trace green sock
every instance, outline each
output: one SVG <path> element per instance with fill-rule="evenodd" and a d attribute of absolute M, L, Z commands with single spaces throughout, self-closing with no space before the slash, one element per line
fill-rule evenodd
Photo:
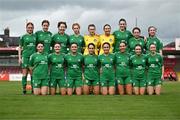
<path fill-rule="evenodd" d="M 27 76 L 22 76 L 22 85 L 23 89 L 25 89 L 27 84 Z"/>

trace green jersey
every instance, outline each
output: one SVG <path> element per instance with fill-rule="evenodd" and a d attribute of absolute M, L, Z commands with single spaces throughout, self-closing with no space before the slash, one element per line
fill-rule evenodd
<path fill-rule="evenodd" d="M 150 53 L 150 52 L 149 48 L 152 43 L 156 45 L 156 52 L 159 53 L 160 51 L 160 49 L 161 51 L 163 47 L 163 43 L 155 36 L 156 37 L 148 37 L 147 39 L 146 46 L 147 52 L 145 53 Z"/>
<path fill-rule="evenodd" d="M 142 49 L 142 53 L 144 53 L 145 46 L 145 42 L 143 38 L 138 38 L 132 37 L 131 39 L 130 37 L 129 44 L 129 51 L 131 55 L 134 55 L 135 53 L 135 46 L 139 44 L 140 46 L 141 44 Z"/>
<path fill-rule="evenodd" d="M 115 53 L 115 57 L 116 71 L 116 77 L 125 77 L 130 76 L 130 55 L 126 52 L 124 53 L 118 52 Z"/>
<path fill-rule="evenodd" d="M 44 52 L 46 53 L 50 53 L 50 51 L 51 47 L 50 49 L 52 37 L 52 33 L 48 31 L 47 32 L 40 30 L 42 31 L 38 31 L 35 33 L 36 35 L 37 42 L 36 40 L 37 44 L 38 42 L 42 42 L 44 45 Z"/>
<path fill-rule="evenodd" d="M 162 72 L 163 60 L 162 56 L 160 54 L 156 53 L 155 55 L 149 54 L 145 57 L 147 57 L 147 59 L 148 73 L 152 75 L 153 76 L 161 76 Z"/>
<path fill-rule="evenodd" d="M 112 55 L 111 53 L 107 55 L 104 54 L 100 55 L 98 59 L 100 64 L 101 70 L 102 70 L 101 73 L 102 76 L 109 78 L 109 76 L 114 75 L 115 71 L 114 73 L 114 62 L 115 58 L 113 53 Z"/>
<path fill-rule="evenodd" d="M 62 79 L 60 78 L 64 79 L 64 67 L 65 59 L 64 61 L 65 54 L 62 53 L 62 54 L 51 53 L 48 57 L 48 62 L 50 66 L 50 76 L 51 78 Z"/>
<path fill-rule="evenodd" d="M 135 55 L 131 56 L 130 61 L 130 63 L 132 67 L 133 72 L 132 73 L 133 77 L 137 79 L 143 79 L 145 74 L 146 63 L 146 59 L 145 55 L 141 54 L 143 55 L 137 56 L 139 55 Z"/>
<path fill-rule="evenodd" d="M 82 77 L 82 71 L 83 59 L 83 55 L 79 53 L 75 54 L 77 55 L 71 55 L 73 54 L 70 53 L 66 54 L 65 59 L 67 72 L 67 76 L 72 78 L 81 77 Z"/>
<path fill-rule="evenodd" d="M 84 37 L 80 35 L 78 35 L 78 36 L 74 34 L 75 35 L 71 35 L 69 38 L 69 42 L 70 44 L 73 43 L 77 43 L 78 45 L 78 52 L 81 53 L 83 52 L 83 48 L 85 45 L 84 41 Z"/>
<path fill-rule="evenodd" d="M 51 42 L 52 47 L 53 47 L 55 43 L 61 43 L 61 48 L 60 52 L 63 53 L 67 54 L 65 53 L 67 53 L 67 49 L 69 45 L 69 36 L 67 34 L 63 34 L 63 35 L 59 33 L 58 33 L 54 35 L 53 34 L 52 40 L 52 44 Z"/>
<path fill-rule="evenodd" d="M 98 66 L 98 56 L 96 55 L 88 55 L 90 54 L 84 56 L 84 76 L 86 80 L 98 80 L 99 79 Z"/>
<path fill-rule="evenodd" d="M 33 79 L 46 79 L 48 76 L 48 58 L 46 53 L 37 53 L 39 52 L 32 54 L 30 58 L 30 67 L 32 68 L 33 74 L 32 72 Z"/>
<path fill-rule="evenodd" d="M 119 50 L 119 44 L 122 42 L 126 42 L 128 46 L 129 42 L 129 40 L 132 36 L 131 32 L 127 30 L 123 31 L 118 30 L 113 33 L 113 34 L 115 38 L 114 51 L 114 52 L 118 52 Z"/>
<path fill-rule="evenodd" d="M 20 39 L 20 46 L 22 49 L 22 57 L 30 57 L 34 52 L 35 54 L 36 48 L 35 46 L 36 42 L 36 38 L 35 34 L 27 34 L 23 35 Z"/>

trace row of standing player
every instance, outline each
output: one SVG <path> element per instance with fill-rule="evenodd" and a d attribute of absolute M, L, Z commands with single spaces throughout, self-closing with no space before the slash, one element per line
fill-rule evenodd
<path fill-rule="evenodd" d="M 23 72 L 22 82 L 23 84 L 23 88 L 25 88 L 27 75 L 28 67 L 28 63 L 30 55 L 32 54 L 35 48 L 35 41 L 44 43 L 45 50 L 46 52 L 50 51 L 49 47 L 51 46 L 52 41 L 54 41 L 54 43 L 59 42 L 60 42 L 62 47 L 61 52 L 67 53 L 66 50 L 66 45 L 68 38 L 71 42 L 69 43 L 76 42 L 78 45 L 78 51 L 82 51 L 82 47 L 84 43 L 86 45 L 85 49 L 84 54 L 88 54 L 87 46 L 90 42 L 95 44 L 95 52 L 97 55 L 97 49 L 99 45 L 100 42 L 101 44 L 100 54 L 102 54 L 102 45 L 105 41 L 106 42 L 110 43 L 111 48 L 110 51 L 111 53 L 113 49 L 113 43 L 114 45 L 114 50 L 117 51 L 118 46 L 120 42 L 125 42 L 128 44 L 130 43 L 127 41 L 133 41 L 131 46 L 136 46 L 134 45 L 139 44 L 144 45 L 145 41 L 147 46 L 148 46 L 152 43 L 156 44 L 157 48 L 157 52 L 163 53 L 162 52 L 162 45 L 161 43 L 155 35 L 156 31 L 155 27 L 151 26 L 148 30 L 150 37 L 145 40 L 140 39 L 140 33 L 140 29 L 137 28 L 133 29 L 134 38 L 133 36 L 132 38 L 131 32 L 129 32 L 126 28 L 126 22 L 124 19 L 120 19 L 119 24 L 120 29 L 114 32 L 114 36 L 110 34 L 111 29 L 110 25 L 105 25 L 104 28 L 105 34 L 100 36 L 99 38 L 99 36 L 95 34 L 95 26 L 92 24 L 88 26 L 88 30 L 90 34 L 83 37 L 80 34 L 80 27 L 78 23 L 73 24 L 72 28 L 75 34 L 70 36 L 69 38 L 67 34 L 65 34 L 65 30 L 67 27 L 65 22 L 59 22 L 58 25 L 58 33 L 51 37 L 52 34 L 48 31 L 49 25 L 49 21 L 45 20 L 42 23 L 43 30 L 41 31 L 36 32 L 36 35 L 33 34 L 33 29 L 34 27 L 32 23 L 28 23 L 26 27 L 28 33 L 21 37 L 20 43 L 19 56 L 19 63 L 24 63 L 22 64 Z M 133 47 L 129 48 L 133 50 Z M 137 36 L 136 38 L 136 34 L 139 34 Z M 133 40 L 128 40 L 131 38 Z M 22 51 L 22 56 L 21 53 L 21 49 Z M 24 89 L 24 93 L 26 92 Z"/>

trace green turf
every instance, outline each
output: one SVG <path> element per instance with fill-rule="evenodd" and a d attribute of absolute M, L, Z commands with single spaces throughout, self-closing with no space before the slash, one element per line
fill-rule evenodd
<path fill-rule="evenodd" d="M 87 96 L 83 95 L 84 96 L 62 96 L 58 95 L 54 96 L 41 96 L 25 95 L 21 95 L 21 84 L 18 82 L 0 82 L 0 119 L 6 119 L 29 120 L 31 119 L 36 120 L 40 119 L 44 120 L 49 119 L 57 119 L 80 120 L 80 119 L 87 120 L 180 120 L 180 82 L 172 82 L 164 83 L 163 88 L 162 94 L 159 96 L 154 96 L 156 95 L 150 96 L 147 95 L 143 96 L 121 96 L 117 95 L 113 96 L 95 96 L 91 95 Z"/>

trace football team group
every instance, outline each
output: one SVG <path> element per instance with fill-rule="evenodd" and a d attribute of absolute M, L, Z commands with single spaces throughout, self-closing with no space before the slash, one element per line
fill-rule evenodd
<path fill-rule="evenodd" d="M 58 22 L 57 26 L 58 30 L 56 34 L 52 34 L 49 30 L 50 23 L 47 19 L 42 21 L 42 30 L 33 33 L 34 27 L 33 22 L 28 22 L 26 25 L 26 29 L 27 33 L 20 38 L 19 50 L 18 54 L 20 63 L 22 68 L 22 84 L 23 94 L 26 94 L 27 76 L 28 72 L 31 76 L 32 94 L 37 95 L 55 95 L 57 91 L 62 95 L 70 95 L 74 94 L 79 95 L 85 94 L 86 95 L 90 94 L 99 95 L 99 94 L 106 95 L 112 95 L 116 94 L 125 95 L 123 94 L 131 95 L 133 94 L 138 95 L 142 95 L 146 94 L 151 95 L 153 94 L 160 95 L 164 70 L 162 52 L 162 43 L 156 36 L 157 29 L 153 26 L 149 26 L 148 31 L 148 37 L 142 36 L 140 28 L 134 27 L 131 32 L 126 29 L 127 24 L 125 19 L 119 19 L 119 29 L 111 33 L 111 26 L 106 23 L 103 27 L 104 34 L 98 35 L 96 32 L 96 27 L 93 23 L 88 25 L 88 34 L 83 36 L 80 33 L 80 25 L 77 23 L 73 23 L 72 28 L 74 34 L 70 35 L 66 34 L 67 25 L 66 22 Z"/>

